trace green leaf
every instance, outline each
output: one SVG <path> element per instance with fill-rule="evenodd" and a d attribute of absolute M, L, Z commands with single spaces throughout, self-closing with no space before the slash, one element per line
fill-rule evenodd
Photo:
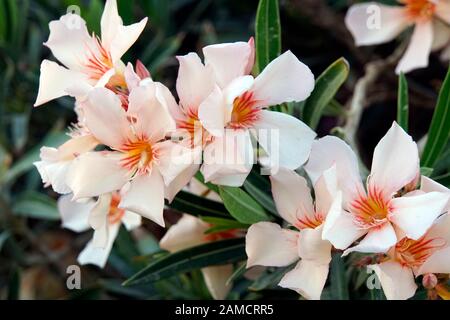
<path fill-rule="evenodd" d="M 237 239 L 233 239 L 217 241 L 190 248 L 167 255 L 153 262 L 124 282 L 124 285 L 133 285 L 157 281 L 166 278 L 173 276 L 177 274 L 208 266 L 227 264 L 245 260 L 246 258 L 244 239 L 241 238 Z"/>
<path fill-rule="evenodd" d="M 333 253 L 332 260 L 330 266 L 330 287 L 332 296 L 337 300 L 349 300 L 349 296 L 347 276 L 346 275 L 344 262 L 339 253 Z"/>
<path fill-rule="evenodd" d="M 407 133 L 408 129 L 409 108 L 408 95 L 408 86 L 407 81 L 405 76 L 402 72 L 399 76 L 398 85 L 398 94 L 397 117 L 397 122 Z"/>
<path fill-rule="evenodd" d="M 421 166 L 433 168 L 437 160 L 447 144 L 450 134 L 450 69 L 449 69 L 439 94 L 438 100 L 428 133 L 428 138 L 421 159 Z"/>
<path fill-rule="evenodd" d="M 226 284 L 226 285 L 230 285 L 231 284 L 236 280 L 241 277 L 246 273 L 247 270 L 246 266 L 246 262 L 242 263 L 236 268 L 231 276 L 227 279 Z"/>
<path fill-rule="evenodd" d="M 434 170 L 433 168 L 423 167 L 421 167 L 420 170 L 420 174 L 424 176 L 429 177 L 431 176 Z"/>
<path fill-rule="evenodd" d="M 244 224 L 234 220 L 221 218 L 213 217 L 200 217 L 200 219 L 212 225 L 213 226 L 204 233 L 211 233 L 223 231 L 233 229 L 246 229 L 250 226 L 248 224 Z"/>
<path fill-rule="evenodd" d="M 285 267 L 277 268 L 273 271 L 269 270 L 264 271 L 264 273 L 260 276 L 249 286 L 249 290 L 258 291 L 264 290 L 265 289 L 271 287 L 277 286 L 283 276 L 295 266 L 295 264 Z"/>
<path fill-rule="evenodd" d="M 260 0 L 259 3 L 256 15 L 255 27 L 256 53 L 256 64 L 257 72 L 259 73 L 274 59 L 280 55 L 281 51 L 281 26 L 280 21 L 278 0 Z"/>
<path fill-rule="evenodd" d="M 190 214 L 196 216 L 205 216 L 205 215 L 217 217 L 228 217 L 229 215 L 226 209 L 222 203 L 201 197 L 185 191 L 180 191 L 174 199 L 168 206 L 181 212 Z"/>
<path fill-rule="evenodd" d="M 16 214 L 19 215 L 38 219 L 55 220 L 59 220 L 60 216 L 56 205 L 56 201 L 44 194 L 32 191 L 27 191 L 19 197 L 12 207 L 12 211 Z"/>
<path fill-rule="evenodd" d="M 246 193 L 246 192 L 239 188 L 233 187 L 220 186 L 219 191 L 220 197 L 221 197 L 226 208 L 233 217 L 241 223 L 252 224 L 257 222 L 270 220 L 269 216 L 265 212 L 262 206 Z"/>
<path fill-rule="evenodd" d="M 256 200 L 267 210 L 271 213 L 277 215 L 277 212 L 275 204 L 271 196 L 270 195 L 259 188 L 248 179 L 244 182 L 243 188 Z"/>
<path fill-rule="evenodd" d="M 314 90 L 306 101 L 303 112 L 303 119 L 305 123 L 309 125 L 312 129 L 316 128 L 323 113 L 327 105 L 331 102 L 338 90 L 347 79 L 349 72 L 349 64 L 344 58 L 340 58 L 329 66 L 317 79 Z"/>

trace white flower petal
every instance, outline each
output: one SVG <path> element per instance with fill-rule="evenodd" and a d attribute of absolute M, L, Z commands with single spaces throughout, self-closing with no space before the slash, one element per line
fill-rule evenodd
<path fill-rule="evenodd" d="M 160 241 L 160 246 L 161 248 L 170 252 L 174 252 L 202 244 L 206 242 L 205 235 L 205 231 L 209 228 L 208 224 L 200 219 L 185 213 L 177 223 L 170 227 L 164 236 Z"/>
<path fill-rule="evenodd" d="M 370 229 L 366 236 L 361 240 L 359 244 L 344 251 L 343 256 L 347 255 L 352 252 L 375 253 L 384 253 L 388 251 L 392 246 L 396 244 L 397 240 L 397 236 L 393 227 L 389 222 L 385 222 L 382 226 Z"/>
<path fill-rule="evenodd" d="M 345 20 L 345 24 L 354 37 L 357 46 L 380 44 L 391 41 L 404 30 L 405 30 L 410 23 L 405 13 L 404 8 L 397 6 L 389 6 L 378 3 L 370 2 L 371 3 L 358 4 L 351 6 L 347 13 Z"/>
<path fill-rule="evenodd" d="M 296 291 L 306 299 L 319 300 L 323 289 L 325 285 L 329 270 L 329 264 L 319 264 L 314 261 L 304 260 L 300 260 L 294 269 L 284 275 L 279 284 L 282 288 L 288 288 Z"/>
<path fill-rule="evenodd" d="M 252 49 L 247 42 L 236 42 L 234 43 L 226 43 L 207 46 L 203 48 L 203 52 L 206 66 L 211 67 L 214 73 L 218 85 L 223 89 L 233 80 L 238 77 L 245 75 L 246 69 L 252 54 Z"/>
<path fill-rule="evenodd" d="M 413 274 L 411 269 L 404 267 L 400 264 L 392 261 L 388 261 L 380 264 L 367 266 L 368 268 L 373 270 L 377 275 L 383 289 L 385 295 L 388 300 L 405 300 L 413 296 L 418 286 L 415 283 Z"/>
<path fill-rule="evenodd" d="M 232 284 L 227 284 L 227 280 L 230 278 L 233 273 L 233 267 L 232 263 L 227 265 L 215 266 L 206 267 L 201 269 L 206 285 L 213 298 L 216 300 L 224 300 L 232 288 Z"/>
<path fill-rule="evenodd" d="M 130 184 L 130 188 L 122 197 L 119 207 L 136 213 L 155 222 L 161 226 L 165 225 L 163 214 L 164 204 L 164 182 L 162 177 L 158 170 L 153 169 L 150 175 L 145 175 L 134 177 Z"/>
<path fill-rule="evenodd" d="M 256 134 L 259 143 L 268 155 L 271 168 L 275 170 L 280 167 L 284 167 L 288 169 L 294 170 L 298 168 L 306 162 L 309 156 L 316 133 L 306 125 L 295 117 L 279 112 L 270 111 L 266 110 L 262 110 L 258 115 L 259 117 L 258 121 L 254 124 L 254 128 L 257 130 Z"/>
<path fill-rule="evenodd" d="M 433 42 L 433 24 L 430 22 L 423 22 L 421 23 L 416 23 L 411 40 L 407 49 L 396 68 L 396 73 L 398 74 L 401 72 L 406 73 L 419 68 L 427 67 L 429 62 L 429 55 L 430 55 Z"/>
<path fill-rule="evenodd" d="M 246 252 L 248 257 L 247 268 L 256 265 L 281 267 L 289 265 L 299 259 L 297 244 L 299 233 L 288 229 L 282 229 L 278 224 L 267 222 L 260 222 L 252 225 L 248 230 L 246 237 Z"/>
<path fill-rule="evenodd" d="M 66 228 L 75 232 L 82 232 L 88 230 L 90 227 L 88 220 L 89 215 L 94 205 L 94 201 L 90 201 L 86 203 L 82 203 L 74 201 L 71 201 L 71 195 L 65 195 L 58 198 L 57 204 L 58 210 L 61 216 L 62 223 L 62 227 Z"/>
<path fill-rule="evenodd" d="M 268 64 L 255 80 L 252 90 L 255 95 L 255 99 L 260 101 L 259 105 L 263 107 L 277 105 L 285 102 L 302 101 L 306 99 L 311 93 L 315 84 L 314 76 L 309 67 L 299 61 L 297 57 L 290 51 L 287 51 Z"/>
<path fill-rule="evenodd" d="M 391 202 L 393 208 L 389 217 L 390 222 L 391 221 L 404 232 L 407 237 L 416 240 L 423 236 L 428 229 L 433 223 L 437 217 L 444 213 L 447 204 L 450 198 L 450 193 L 432 192 L 413 196 L 394 198 Z"/>

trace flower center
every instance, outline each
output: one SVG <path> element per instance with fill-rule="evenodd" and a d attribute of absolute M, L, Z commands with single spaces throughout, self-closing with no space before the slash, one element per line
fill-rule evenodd
<path fill-rule="evenodd" d="M 256 105 L 258 101 L 254 100 L 252 92 L 247 91 L 240 96 L 236 98 L 233 103 L 233 108 L 231 116 L 231 120 L 229 126 L 234 129 L 248 128 L 253 126 L 253 125 L 258 119 L 260 109 Z"/>
<path fill-rule="evenodd" d="M 108 215 L 108 220 L 109 224 L 115 224 L 121 221 L 125 213 L 125 209 L 118 208 L 119 202 L 120 204 L 121 199 L 120 195 L 116 192 L 114 193 L 113 193 L 110 205 L 110 209 Z"/>
<path fill-rule="evenodd" d="M 411 268 L 416 267 L 420 267 L 436 250 L 440 249 L 446 245 L 446 241 L 441 238 L 427 238 L 424 236 L 418 240 L 413 240 L 408 238 L 404 238 L 396 244 L 394 254 L 394 259 L 401 263 L 402 265 L 407 266 Z"/>
<path fill-rule="evenodd" d="M 382 225 L 387 219 L 388 214 L 390 209 L 389 201 L 385 200 L 381 192 L 374 189 L 369 191 L 369 195 L 361 197 L 353 201 L 350 206 L 350 211 L 354 214 L 354 218 L 357 225 L 363 229 L 368 229 Z"/>
<path fill-rule="evenodd" d="M 157 153 L 152 146 L 150 142 L 145 136 L 134 141 L 129 141 L 123 144 L 120 150 L 125 154 L 121 161 L 122 166 L 128 169 L 133 170 L 137 170 L 137 173 L 141 174 L 145 174 L 151 171 L 153 161 L 157 159 Z"/>
<path fill-rule="evenodd" d="M 94 49 L 87 45 L 86 52 L 87 52 L 86 59 L 84 65 L 86 69 L 86 73 L 89 75 L 90 79 L 97 81 L 109 70 L 113 68 L 113 64 L 112 59 L 110 53 L 102 46 L 101 42 L 97 36 L 91 35 L 94 43 Z"/>
<path fill-rule="evenodd" d="M 318 212 L 316 212 L 313 216 L 305 215 L 301 218 L 300 217 L 295 225 L 295 227 L 300 230 L 305 229 L 311 228 L 309 229 L 314 229 L 322 224 L 324 220 L 324 215 Z"/>
<path fill-rule="evenodd" d="M 408 16 L 413 19 L 426 20 L 430 19 L 433 16 L 436 9 L 436 2 L 438 1 L 432 0 L 398 0 L 406 6 L 406 11 Z"/>

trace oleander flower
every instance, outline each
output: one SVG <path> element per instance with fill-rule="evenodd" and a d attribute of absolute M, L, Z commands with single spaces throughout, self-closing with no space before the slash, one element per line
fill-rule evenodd
<path fill-rule="evenodd" d="M 74 160 L 67 176 L 67 183 L 74 195 L 74 199 L 93 197 L 123 189 L 121 201 L 118 207 L 137 213 L 154 221 L 164 227 L 163 210 L 165 193 L 177 193 L 169 190 L 171 184 L 183 170 L 190 166 L 200 150 L 186 147 L 171 140 L 169 134 L 175 130 L 175 124 L 169 113 L 165 97 L 168 93 L 168 89 L 163 86 L 148 79 L 146 83 L 142 83 L 130 92 L 128 109 L 124 110 L 120 98 L 111 91 L 105 88 L 95 88 L 89 93 L 84 110 L 85 124 L 95 138 L 108 149 L 101 151 L 88 152 L 81 155 Z"/>
<path fill-rule="evenodd" d="M 416 240 L 405 237 L 401 238 L 388 252 L 386 257 L 381 263 L 367 266 L 368 268 L 374 270 L 378 277 L 384 292 L 387 299 L 397 300 L 410 298 L 414 295 L 417 288 L 415 281 L 415 277 L 422 275 L 433 274 L 450 274 L 450 214 L 444 214 L 436 220 L 430 228 L 423 236 Z"/>
<path fill-rule="evenodd" d="M 69 94 L 76 97 L 83 96 L 93 87 L 101 87 L 105 86 L 115 91 L 119 91 L 126 87 L 123 73 L 125 66 L 121 60 L 123 55 L 137 39 L 146 25 L 147 17 L 139 22 L 125 27 L 118 13 L 116 0 L 107 0 L 101 20 L 101 38 L 94 34 L 90 35 L 86 27 L 85 21 L 78 15 L 71 13 L 62 16 L 59 20 L 50 22 L 50 35 L 48 41 L 44 44 L 50 49 L 52 53 L 63 65 L 49 60 L 42 60 L 39 90 L 35 106 L 41 105 L 49 101 Z"/>
<path fill-rule="evenodd" d="M 135 229 L 141 225 L 141 216 L 135 213 L 119 208 L 118 206 L 121 200 L 121 195 L 117 191 L 99 196 L 97 201 L 90 199 L 84 202 L 79 202 L 71 201 L 71 196 L 67 195 L 61 196 L 58 200 L 58 209 L 61 215 L 62 222 L 62 226 L 75 232 L 83 232 L 92 228 L 94 229 L 93 239 L 88 243 L 82 252 L 78 255 L 78 261 L 81 265 L 88 264 L 93 264 L 103 268 L 105 265 L 115 240 L 122 224 L 129 230 Z"/>
<path fill-rule="evenodd" d="M 285 221 L 297 230 L 283 229 L 277 224 L 269 222 L 260 222 L 253 225 L 249 228 L 246 238 L 246 250 L 248 257 L 247 268 L 256 265 L 281 267 L 290 265 L 300 259 L 295 268 L 282 278 L 279 285 L 296 291 L 307 299 L 319 299 L 328 276 L 332 245 L 328 240 L 322 240 L 322 234 L 326 217 L 333 211 L 340 211 L 340 193 L 337 189 L 336 168 L 331 166 L 314 185 L 315 201 L 311 198 L 311 192 L 305 179 L 294 172 L 281 168 L 276 175 L 271 176 L 272 192 L 278 212 Z"/>
<path fill-rule="evenodd" d="M 185 213 L 180 220 L 175 225 L 171 226 L 160 242 L 160 247 L 170 252 L 174 252 L 178 251 L 202 244 L 214 241 L 235 238 L 243 236 L 242 231 L 233 229 L 225 231 L 205 234 L 205 232 L 212 226 L 200 219 Z M 225 299 L 233 285 L 226 283 L 233 273 L 233 264 L 225 264 L 227 265 L 210 266 L 201 269 L 206 284 L 210 292 L 214 299 L 221 300 Z"/>
<path fill-rule="evenodd" d="M 201 170 L 206 180 L 220 185 L 241 186 L 253 166 L 254 158 L 251 134 L 257 139 L 265 154 L 260 160 L 266 167 L 273 168 L 283 167 L 294 170 L 298 168 L 307 160 L 311 146 L 316 134 L 300 120 L 285 113 L 263 110 L 268 107 L 286 102 L 303 101 L 310 95 L 314 86 L 314 76 L 308 67 L 298 60 L 289 50 L 274 60 L 255 78 L 248 74 L 253 66 L 253 62 L 251 46 L 244 42 L 239 42 L 207 46 L 203 49 L 206 67 L 212 68 L 216 83 L 213 91 L 198 107 L 198 117 L 202 125 L 213 138 L 205 147 L 204 160 Z"/>
<path fill-rule="evenodd" d="M 362 184 L 358 167 L 357 157 L 351 148 L 343 141 L 336 137 L 327 136 L 316 141 L 313 145 L 310 158 L 304 168 L 313 182 L 317 180 L 321 173 L 332 165 L 336 165 L 339 189 L 343 192 L 343 211 L 335 211 L 327 217 L 324 227 L 323 238 L 329 240 L 337 249 L 345 249 L 344 255 L 354 251 L 370 253 L 384 253 L 400 240 L 397 236 L 399 232 L 416 241 L 422 237 L 438 216 L 445 212 L 450 193 L 434 191 L 424 192 L 410 191 L 411 183 L 417 180 L 419 163 L 419 159 L 417 145 L 412 139 L 395 121 L 392 126 L 384 137 L 379 142 L 374 151 L 371 171 L 367 181 L 367 192 Z M 354 242 L 363 237 L 355 247 L 347 248 Z"/>
<path fill-rule="evenodd" d="M 85 134 L 79 135 L 75 134 L 72 138 L 57 148 L 43 146 L 40 150 L 40 161 L 33 162 L 40 175 L 45 186 L 51 186 L 56 193 L 65 194 L 72 192 L 66 183 L 66 176 L 74 159 L 78 156 L 86 152 L 91 151 L 100 143 L 90 134 Z"/>
<path fill-rule="evenodd" d="M 407 49 L 400 61 L 396 69 L 397 73 L 403 72 L 406 73 L 415 69 L 422 68 L 428 66 L 429 58 L 431 51 L 442 49 L 445 45 L 450 37 L 450 1 L 446 0 L 397 0 L 402 6 L 391 6 L 373 2 L 358 4 L 353 5 L 348 11 L 345 22 L 353 36 L 357 45 L 373 45 L 388 42 L 392 40 L 410 26 L 414 26 L 414 30 Z"/>

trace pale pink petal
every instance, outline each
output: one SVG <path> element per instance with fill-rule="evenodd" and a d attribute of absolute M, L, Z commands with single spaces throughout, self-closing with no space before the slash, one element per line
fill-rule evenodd
<path fill-rule="evenodd" d="M 450 39 L 450 26 L 437 19 L 436 18 L 433 22 L 433 41 L 431 50 L 434 52 L 434 51 L 439 50 L 443 48 L 449 43 Z"/>
<path fill-rule="evenodd" d="M 445 249 L 439 250 L 434 253 L 421 265 L 416 274 L 416 276 L 425 274 L 429 273 L 433 273 L 450 274 L 450 247 L 446 247 Z"/>
<path fill-rule="evenodd" d="M 213 70 L 217 84 L 223 89 L 233 80 L 238 77 L 245 75 L 248 63 L 252 53 L 252 50 L 248 43 L 244 42 L 237 42 L 233 43 L 226 43 L 207 46 L 203 48 L 203 52 L 205 59 L 205 64 Z"/>
<path fill-rule="evenodd" d="M 170 227 L 164 236 L 160 241 L 160 246 L 161 248 L 170 252 L 174 252 L 199 245 L 207 242 L 205 236 L 205 231 L 209 228 L 208 224 L 204 222 L 200 219 L 185 213 L 177 223 Z"/>
<path fill-rule="evenodd" d="M 89 264 L 97 265 L 98 267 L 103 268 L 107 261 L 111 250 L 120 228 L 120 223 L 115 223 L 117 224 L 110 225 L 108 233 L 109 233 L 108 242 L 104 249 L 99 247 L 94 246 L 93 241 L 90 241 L 79 255 L 78 258 L 78 263 L 82 265 Z"/>
<path fill-rule="evenodd" d="M 345 24 L 354 37 L 355 42 L 357 46 L 372 45 L 388 42 L 392 40 L 404 30 L 406 29 L 411 22 L 407 18 L 404 8 L 397 6 L 390 6 L 379 4 L 381 3 L 369 2 L 371 3 L 358 4 L 351 6 L 347 13 L 345 20 Z"/>
<path fill-rule="evenodd" d="M 286 102 L 299 101 L 305 100 L 311 93 L 315 84 L 314 76 L 309 67 L 299 61 L 297 57 L 290 51 L 287 51 L 268 64 L 255 80 L 254 85 L 251 91 L 254 92 L 254 98 L 259 101 L 258 105 L 264 107 L 276 105 Z"/>
<path fill-rule="evenodd" d="M 445 240 L 447 246 L 450 246 L 450 213 L 447 213 L 437 218 L 432 226 L 426 234 L 426 238 L 430 239 L 437 238 Z"/>
<path fill-rule="evenodd" d="M 127 85 L 127 87 L 131 92 L 134 88 L 138 87 L 141 80 L 141 79 L 134 70 L 133 66 L 129 61 L 125 69 L 124 74 L 125 81 Z"/>
<path fill-rule="evenodd" d="M 142 19 L 140 22 L 127 26 L 123 26 L 123 22 L 118 13 L 116 0 L 107 0 L 101 20 L 101 38 L 103 46 L 109 49 L 113 62 L 118 61 L 122 56 L 132 45 L 138 38 L 144 29 L 147 22 L 147 18 Z"/>
<path fill-rule="evenodd" d="M 370 229 L 366 236 L 359 242 L 359 244 L 344 251 L 343 256 L 347 255 L 352 252 L 375 253 L 384 253 L 388 251 L 390 247 L 396 244 L 397 240 L 396 233 L 392 225 L 388 221 L 382 225 L 382 226 Z"/>
<path fill-rule="evenodd" d="M 296 291 L 306 299 L 315 300 L 320 300 L 321 294 L 326 282 L 329 270 L 329 264 L 319 264 L 314 261 L 306 260 L 300 260 L 294 269 L 284 275 L 279 284 L 279 286 Z"/>
<path fill-rule="evenodd" d="M 355 223 L 352 215 L 342 209 L 342 194 L 338 192 L 329 210 L 325 220 L 322 234 L 322 238 L 331 242 L 336 249 L 344 250 L 348 248 L 352 243 L 364 235 L 366 231 L 358 227 Z"/>
<path fill-rule="evenodd" d="M 339 189 L 343 191 L 343 200 L 344 207 L 347 207 L 350 202 L 361 194 L 366 194 L 362 184 L 359 172 L 359 167 L 357 157 L 349 145 L 339 138 L 331 136 L 327 136 L 317 140 L 313 143 L 311 153 L 308 162 L 304 167 L 314 185 L 324 171 L 335 165 L 336 169 Z"/>
<path fill-rule="evenodd" d="M 310 154 L 312 145 L 317 134 L 301 121 L 294 117 L 280 112 L 261 110 L 258 115 L 259 118 L 253 128 L 257 130 L 256 135 L 259 143 L 268 156 L 268 163 L 273 170 L 277 170 L 277 168 L 282 167 L 293 170 L 297 169 L 306 162 Z"/>
<path fill-rule="evenodd" d="M 180 65 L 177 78 L 176 85 L 177 92 L 180 100 L 180 103 L 185 110 L 197 111 L 199 106 L 209 95 L 213 91 L 215 86 L 213 74 L 211 68 L 205 67 L 196 53 L 190 53 L 184 56 L 177 56 Z"/>
<path fill-rule="evenodd" d="M 316 211 L 326 217 L 331 208 L 336 197 L 340 196 L 341 198 L 342 194 L 338 191 L 336 166 L 334 164 L 333 166 L 323 172 L 323 173 L 314 186 L 315 201 L 315 205 Z M 338 201 L 341 202 L 341 200 Z"/>
<path fill-rule="evenodd" d="M 67 69 L 52 61 L 47 60 L 43 60 L 41 64 L 40 71 L 39 90 L 34 107 L 39 106 L 54 99 L 64 96 L 68 94 L 67 89 L 68 89 L 81 82 L 87 82 L 88 80 L 87 76 L 80 72 Z"/>
<path fill-rule="evenodd" d="M 42 179 L 42 181 L 45 186 L 51 185 L 53 190 L 58 193 L 63 194 L 71 193 L 71 189 L 67 186 L 66 181 L 66 177 L 68 172 L 70 168 L 71 162 L 70 160 L 61 160 L 57 159 L 58 153 L 58 149 L 46 147 L 41 147 L 41 160 L 33 163 L 36 167 Z"/>
<path fill-rule="evenodd" d="M 246 172 L 248 173 L 231 175 L 221 176 L 217 177 L 211 180 L 210 182 L 216 185 L 220 185 L 234 187 L 239 187 L 243 185 L 249 173 L 250 172 Z"/>
<path fill-rule="evenodd" d="M 93 150 L 98 144 L 98 142 L 92 135 L 88 134 L 89 135 L 77 136 L 72 138 L 63 144 L 58 148 L 58 159 L 63 160 L 71 160 L 83 153 Z"/>
<path fill-rule="evenodd" d="M 60 18 L 59 20 L 52 21 L 49 23 L 50 33 L 48 41 L 43 44 L 49 47 L 55 57 L 68 68 L 77 71 L 82 71 L 83 66 L 81 64 L 85 59 L 88 48 L 94 47 L 93 41 L 87 30 L 85 21 L 78 14 L 68 13 Z"/>
<path fill-rule="evenodd" d="M 111 91 L 105 88 L 96 88 L 90 92 L 86 106 L 84 109 L 85 123 L 90 132 L 102 143 L 110 147 L 119 149 L 130 135 L 130 128 L 126 113 L 118 96 Z"/>
<path fill-rule="evenodd" d="M 277 210 L 283 219 L 287 221 L 294 226 L 298 224 L 299 220 L 304 220 L 304 218 L 313 218 L 315 214 L 312 197 L 311 196 L 311 191 L 307 184 L 306 180 L 293 171 L 281 168 L 278 172 L 270 177 L 272 193 Z"/>
<path fill-rule="evenodd" d="M 450 2 L 447 0 L 440 0 L 442 1 L 437 1 L 436 5 L 436 9 L 435 14 L 446 23 L 449 24 L 450 24 Z"/>
<path fill-rule="evenodd" d="M 216 179 L 226 177 L 232 175 L 248 175 L 253 165 L 253 148 L 249 132 L 246 130 L 226 130 L 224 137 L 215 137 L 213 141 L 207 145 L 204 151 L 204 161 L 201 170 L 206 182 L 212 181 Z"/>
<path fill-rule="evenodd" d="M 125 211 L 124 215 L 122 218 L 122 222 L 127 230 L 132 230 L 140 226 L 142 221 L 142 216 L 133 212 L 129 211 Z"/>
<path fill-rule="evenodd" d="M 308 228 L 301 230 L 298 240 L 298 248 L 299 256 L 304 260 L 308 260 L 313 261 L 319 264 L 324 264 L 328 265 L 331 260 L 331 250 L 332 246 L 330 242 L 326 240 L 322 240 L 322 234 L 323 226 L 320 226 L 313 229 Z"/>
<path fill-rule="evenodd" d="M 175 121 L 184 120 L 186 119 L 186 115 L 182 111 L 182 110 L 177 103 L 174 97 L 168 88 L 162 84 L 158 82 L 154 82 L 156 89 L 156 97 L 161 104 L 168 110 L 172 117 Z M 171 124 L 171 130 L 173 129 Z M 147 81 L 148 83 L 148 78 Z"/>
<path fill-rule="evenodd" d="M 423 236 L 428 229 L 433 223 L 437 217 L 444 213 L 447 204 L 450 198 L 450 193 L 432 192 L 412 196 L 395 198 L 391 201 L 392 209 L 388 219 L 391 221 L 404 232 L 407 237 L 416 240 Z"/>
<path fill-rule="evenodd" d="M 420 189 L 425 192 L 433 192 L 433 191 L 445 193 L 450 194 L 450 190 L 446 187 L 425 176 L 421 176 L 421 185 Z M 449 201 L 446 206 L 445 210 L 446 212 L 450 212 L 450 201 Z"/>
<path fill-rule="evenodd" d="M 431 51 L 433 40 L 433 24 L 430 22 L 422 22 L 420 23 L 416 23 L 409 45 L 404 55 L 400 61 L 396 68 L 396 73 L 398 74 L 401 72 L 406 73 L 419 68 L 428 67 L 429 57 Z"/>
<path fill-rule="evenodd" d="M 178 176 L 193 165 L 201 162 L 201 147 L 191 148 L 186 147 L 179 143 L 172 142 L 171 140 L 166 140 L 154 146 L 158 151 L 158 162 L 157 167 L 163 178 L 166 186 L 170 185 Z"/>
<path fill-rule="evenodd" d="M 374 151 L 371 172 L 369 180 L 369 185 L 378 191 L 382 192 L 386 198 L 390 198 L 395 193 L 413 180 L 416 176 L 419 162 L 418 149 L 416 144 L 408 134 L 395 122 L 394 122 L 390 129 L 377 145 Z"/>
<path fill-rule="evenodd" d="M 411 298 L 415 293 L 417 286 L 415 283 L 413 274 L 411 269 L 393 261 L 388 261 L 380 264 L 367 266 L 367 267 L 375 272 L 380 282 L 385 295 L 388 300 L 405 300 Z"/>
<path fill-rule="evenodd" d="M 143 175 L 134 177 L 129 188 L 122 197 L 119 207 L 136 213 L 145 217 L 164 227 L 165 224 L 163 215 L 164 203 L 164 182 L 160 173 L 154 168 L 150 175 Z"/>
<path fill-rule="evenodd" d="M 123 21 L 119 15 L 117 5 L 117 0 L 106 0 L 100 23 L 101 29 L 101 36 L 102 42 L 105 46 L 109 47 L 109 46 L 118 32 L 118 28 L 123 25 Z"/>
<path fill-rule="evenodd" d="M 255 46 L 255 42 L 254 37 L 251 37 L 247 43 L 251 50 L 247 65 L 245 69 L 244 74 L 251 74 L 253 67 L 255 63 L 256 53 Z"/>
<path fill-rule="evenodd" d="M 198 117 L 201 124 L 207 131 L 213 135 L 218 136 L 222 136 L 223 134 L 227 119 L 227 115 L 228 113 L 224 95 L 221 89 L 217 85 L 210 95 L 199 105 L 198 110 Z"/>
<path fill-rule="evenodd" d="M 216 300 L 221 300 L 225 299 L 232 288 L 232 284 L 227 284 L 228 279 L 230 278 L 233 273 L 233 267 L 232 263 L 227 265 L 215 266 L 206 267 L 201 269 L 206 285 L 213 298 Z"/>
<path fill-rule="evenodd" d="M 89 223 L 91 227 L 95 230 L 92 241 L 94 246 L 97 247 L 106 248 L 108 244 L 109 234 L 109 228 L 108 215 L 110 211 L 112 195 L 111 193 L 107 193 L 99 196 L 98 199 L 89 216 Z"/>
<path fill-rule="evenodd" d="M 74 194 L 74 199 L 98 196 L 110 192 L 118 190 L 128 181 L 129 175 L 128 170 L 119 165 L 120 155 L 114 153 L 102 152 L 88 152 L 78 157 L 73 161 L 66 178 L 66 182 Z"/>
<path fill-rule="evenodd" d="M 61 216 L 62 223 L 62 227 L 66 228 L 75 232 L 82 232 L 88 230 L 90 227 L 88 222 L 88 218 L 91 211 L 94 205 L 94 201 L 90 201 L 86 203 L 82 203 L 74 201 L 71 201 L 71 195 L 64 195 L 59 198 L 57 204 L 58 210 Z"/>
<path fill-rule="evenodd" d="M 192 179 L 199 169 L 200 165 L 195 163 L 190 165 L 185 169 L 174 179 L 167 185 L 166 184 L 165 193 L 165 198 L 170 202 L 168 203 L 172 202 L 178 192 L 184 188 Z"/>
<path fill-rule="evenodd" d="M 132 124 L 137 136 L 143 135 L 152 141 L 156 142 L 164 138 L 167 133 L 175 130 L 175 123 L 169 112 L 157 98 L 156 93 L 156 87 L 153 82 L 147 85 L 138 87 L 131 91 L 129 98 L 129 104 L 127 112 L 127 116 L 132 117 L 136 122 Z"/>
<path fill-rule="evenodd" d="M 246 237 L 246 252 L 248 257 L 247 264 L 247 268 L 256 265 L 280 267 L 289 265 L 299 259 L 297 244 L 299 233 L 288 229 L 282 229 L 278 224 L 267 222 L 260 222 L 252 225 L 248 230 Z"/>

